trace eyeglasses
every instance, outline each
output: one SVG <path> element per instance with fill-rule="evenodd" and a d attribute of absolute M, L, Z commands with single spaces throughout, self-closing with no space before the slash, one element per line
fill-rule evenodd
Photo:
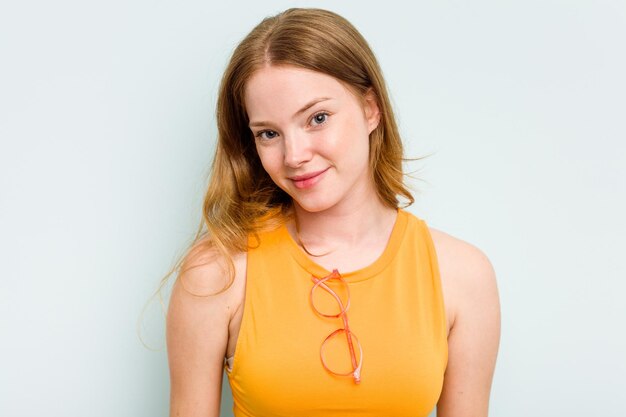
<path fill-rule="evenodd" d="M 350 330 L 348 320 L 347 311 L 350 305 L 350 296 L 348 284 L 335 268 L 328 276 L 322 278 L 312 277 L 314 284 L 310 293 L 310 301 L 312 306 L 316 313 L 323 317 L 330 318 L 337 318 L 341 317 L 343 322 L 343 327 L 336 330 L 326 337 L 321 346 L 320 351 L 320 356 L 323 367 L 329 372 L 338 376 L 352 376 L 356 385 L 360 383 L 363 354 L 362 347 L 355 334 Z M 329 341 L 333 345 L 340 340 L 342 333 L 346 338 L 350 356 L 351 368 L 350 372 L 338 372 L 336 371 L 340 364 L 334 362 L 329 365 L 325 353 Z M 319 288 L 332 296 L 339 308 L 339 312 L 334 314 L 322 311 L 321 304 L 328 310 L 328 306 L 321 302 Z M 342 293 L 346 293 L 346 301 L 345 306 L 339 295 L 325 283 L 336 281 L 341 285 Z M 355 352 L 354 344 L 357 345 L 359 353 L 358 358 Z"/>

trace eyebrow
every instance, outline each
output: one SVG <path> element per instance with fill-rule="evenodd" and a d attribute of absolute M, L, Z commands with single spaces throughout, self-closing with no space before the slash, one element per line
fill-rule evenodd
<path fill-rule="evenodd" d="M 294 114 L 294 118 L 300 115 L 315 105 L 321 102 L 326 101 L 332 99 L 328 97 L 320 97 L 312 100 L 306 104 Z M 270 124 L 272 123 L 264 121 L 260 121 L 258 122 L 253 122 L 249 124 L 249 127 L 272 125 Z"/>

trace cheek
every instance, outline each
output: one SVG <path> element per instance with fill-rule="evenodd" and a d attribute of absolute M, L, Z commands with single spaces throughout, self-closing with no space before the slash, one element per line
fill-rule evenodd
<path fill-rule="evenodd" d="M 359 160 L 363 153 L 369 154 L 369 133 L 366 124 L 358 116 L 360 115 L 355 115 L 352 119 L 343 124 L 343 127 L 339 133 L 337 146 L 343 151 L 348 153 Z"/>
<path fill-rule="evenodd" d="M 280 155 L 277 154 L 276 150 L 270 147 L 257 146 L 257 153 L 259 157 L 261 164 L 264 169 L 272 178 L 275 176 L 277 169 L 280 169 Z"/>
<path fill-rule="evenodd" d="M 367 127 L 359 118 L 357 122 L 352 122 L 348 131 L 344 133 L 349 140 L 344 141 L 343 151 L 348 158 L 350 162 L 349 164 L 355 172 L 361 172 L 369 166 L 370 141 Z"/>

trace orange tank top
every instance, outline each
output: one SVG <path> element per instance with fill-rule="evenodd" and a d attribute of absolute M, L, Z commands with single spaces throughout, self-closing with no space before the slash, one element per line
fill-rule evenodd
<path fill-rule="evenodd" d="M 303 416 L 428 416 L 440 396 L 447 359 L 447 326 L 436 254 L 429 231 L 424 221 L 405 211 L 398 209 L 398 215 L 386 248 L 376 261 L 363 269 L 351 272 L 338 271 L 346 281 L 350 294 L 350 305 L 347 311 L 350 329 L 357 336 L 363 352 L 360 384 L 356 384 L 352 378 L 333 375 L 321 365 L 320 347 L 327 336 L 343 326 L 340 318 L 325 318 L 315 313 L 309 300 L 314 277 L 321 278 L 332 273 L 316 263 L 298 246 L 284 226 L 251 239 L 247 260 L 247 273 L 243 315 L 231 369 L 226 368 L 233 396 L 235 417 Z M 341 349 L 340 345 L 329 345 L 327 350 Z"/>

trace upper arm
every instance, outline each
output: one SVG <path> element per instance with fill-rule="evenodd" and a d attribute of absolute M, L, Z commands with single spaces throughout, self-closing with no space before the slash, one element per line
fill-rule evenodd
<path fill-rule="evenodd" d="M 173 287 L 168 310 L 166 338 L 170 373 L 170 415 L 185 417 L 199 416 L 206 417 L 219 415 L 223 366 L 228 340 L 228 328 L 232 312 L 236 310 L 236 301 L 233 295 L 233 285 L 228 290 L 218 293 L 229 281 L 228 272 L 215 260 L 183 272 L 178 278 Z M 216 294 L 205 296 L 193 295 L 189 292 L 197 294 Z"/>
<path fill-rule="evenodd" d="M 488 258 L 478 249 L 466 243 L 448 236 L 440 236 L 437 249 L 446 303 L 450 303 L 451 318 L 448 339 L 448 363 L 444 378 L 443 390 L 437 406 L 437 417 L 446 417 L 469 416 L 484 417 L 488 415 L 489 398 L 500 337 L 500 307 L 494 270 Z"/>

